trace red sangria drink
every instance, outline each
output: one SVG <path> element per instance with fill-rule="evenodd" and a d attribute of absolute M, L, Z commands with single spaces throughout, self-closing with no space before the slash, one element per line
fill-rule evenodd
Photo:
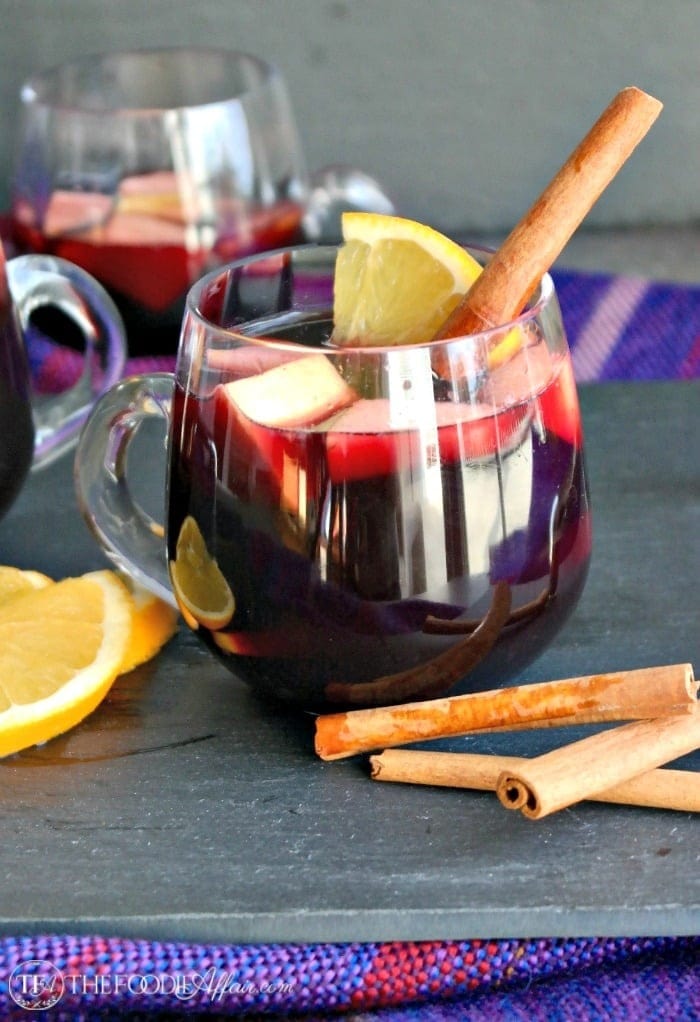
<path fill-rule="evenodd" d="M 22 88 L 22 126 L 12 196 L 13 237 L 20 251 L 48 253 L 66 258 L 95 276 L 110 292 L 124 319 L 132 353 L 176 352 L 186 291 L 199 277 L 228 261 L 297 242 L 308 189 L 306 169 L 284 80 L 276 69 L 248 54 L 205 48 L 168 48 L 102 55 L 77 60 L 35 75 Z"/>
<path fill-rule="evenodd" d="M 288 246 L 300 240 L 303 208 L 300 202 L 285 198 L 268 205 L 229 203 L 227 209 L 218 208 L 216 231 L 202 225 L 180 191 L 182 185 L 171 171 L 129 177 L 121 181 L 115 197 L 59 189 L 52 194 L 42 222 L 38 223 L 34 208 L 19 200 L 14 204 L 12 220 L 13 240 L 19 251 L 52 254 L 71 261 L 96 277 L 109 292 L 123 318 L 132 350 L 153 353 L 174 352 L 183 313 L 185 295 L 193 283 L 215 267 L 257 252 Z"/>
<path fill-rule="evenodd" d="M 315 707 L 388 704 L 442 695 L 509 680 L 545 647 L 573 609 L 584 586 L 591 546 L 591 527 L 577 392 L 553 283 L 546 276 L 522 317 L 498 331 L 426 344 L 369 347 L 337 345 L 333 321 L 333 282 L 337 248 L 303 248 L 248 261 L 205 278 L 189 297 L 177 372 L 170 433 L 167 538 L 171 580 L 183 615 L 219 658 L 258 693 Z"/>

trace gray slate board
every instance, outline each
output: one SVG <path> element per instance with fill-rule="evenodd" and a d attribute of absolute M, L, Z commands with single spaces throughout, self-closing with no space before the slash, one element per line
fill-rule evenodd
<path fill-rule="evenodd" d="M 363 760 L 323 764 L 312 754 L 312 716 L 262 706 L 183 629 L 156 661 L 121 679 L 95 715 L 66 736 L 0 763 L 0 808 L 4 825 L 0 851 L 0 932 L 15 935 L 51 931 L 194 941 L 346 941 L 553 936 L 691 934 L 700 933 L 700 819 L 686 814 L 584 804 L 535 823 L 502 809 L 492 794 L 371 783 Z M 700 664 L 700 382 L 596 385 L 581 389 L 594 508 L 595 554 L 582 602 L 553 647 L 521 676 L 528 681 L 683 661 Z M 68 458 L 32 477 L 16 505 L 0 524 L 0 562 L 35 568 L 59 578 L 105 565 L 77 512 Z M 438 747 L 533 754 L 564 738 L 561 732 L 457 740 Z M 679 764 L 700 769 L 700 752 Z"/>

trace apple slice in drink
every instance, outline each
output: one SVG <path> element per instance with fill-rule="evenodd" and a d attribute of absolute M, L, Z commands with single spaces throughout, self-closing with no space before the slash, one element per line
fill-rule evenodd
<path fill-rule="evenodd" d="M 114 210 L 115 200 L 113 195 L 96 192 L 85 192 L 57 189 L 52 193 L 44 216 L 43 233 L 48 238 L 61 237 L 104 225 Z"/>
<path fill-rule="evenodd" d="M 315 474 L 323 470 L 322 434 L 306 432 L 355 402 L 358 395 L 341 377 L 329 359 L 320 354 L 298 358 L 292 356 L 290 360 L 258 374 L 223 384 L 218 389 L 217 418 L 231 439 L 227 456 L 245 464 L 245 472 L 235 474 L 237 478 L 252 479 L 257 492 L 266 491 L 268 497 L 289 512 L 298 514 L 304 493 L 313 494 Z"/>
<path fill-rule="evenodd" d="M 577 447 L 581 446 L 582 436 L 578 398 L 571 360 L 560 355 L 552 355 L 542 337 L 536 340 L 531 339 L 518 349 L 512 357 L 493 368 L 481 393 L 481 397 L 497 406 L 512 405 L 522 394 L 523 399 L 537 398 L 543 425 L 559 437 Z"/>
<path fill-rule="evenodd" d="M 327 456 L 329 476 L 332 482 L 339 483 L 389 474 L 417 466 L 423 458 L 428 463 L 438 453 L 442 462 L 470 461 L 493 456 L 497 450 L 505 453 L 521 434 L 520 428 L 528 418 L 528 405 L 522 404 L 496 413 L 491 405 L 454 402 L 436 402 L 432 419 L 432 409 L 427 410 L 426 419 L 427 429 L 396 429 L 391 420 L 391 409 L 389 399 L 359 399 L 338 415 L 327 435 Z M 438 452 L 433 451 L 436 427 Z"/>
<path fill-rule="evenodd" d="M 571 359 L 567 358 L 561 362 L 556 380 L 541 396 L 540 407 L 544 425 L 552 432 L 579 450 L 583 443 L 583 434 L 577 388 Z"/>
<path fill-rule="evenodd" d="M 269 427 L 288 429 L 314 426 L 357 400 L 357 393 L 344 381 L 328 358 L 320 354 L 293 359 L 257 375 L 234 381 L 223 386 L 224 393 L 235 409 L 252 422 Z"/>

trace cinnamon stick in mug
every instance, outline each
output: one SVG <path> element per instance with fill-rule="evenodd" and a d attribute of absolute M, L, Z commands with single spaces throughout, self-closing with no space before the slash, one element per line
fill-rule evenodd
<path fill-rule="evenodd" d="M 656 120 L 663 107 L 661 102 L 636 87 L 628 87 L 618 93 L 529 210 L 513 229 L 439 332 L 437 338 L 457 337 L 506 324 L 519 315 L 545 272 L 549 270 L 578 226 Z"/>
<path fill-rule="evenodd" d="M 500 801 L 506 808 L 519 809 L 528 817 L 537 819 L 585 799 L 700 748 L 700 713 L 695 713 L 634 722 L 593 735 L 527 761 L 514 770 L 505 770 L 498 780 L 496 790 Z"/>
<path fill-rule="evenodd" d="M 397 749 L 390 749 L 370 758 L 372 779 L 381 781 L 488 791 L 496 791 L 499 778 L 505 773 L 512 776 L 531 762 L 526 758 L 484 754 Z M 588 796 L 591 801 L 700 813 L 700 773 L 692 771 L 664 768 L 650 770 L 599 793 Z"/>
<path fill-rule="evenodd" d="M 417 741 L 477 732 L 629 720 L 693 713 L 697 705 L 697 686 L 691 664 L 678 664 L 511 687 L 433 700 L 322 715 L 316 719 L 315 750 L 322 759 L 331 760 Z"/>

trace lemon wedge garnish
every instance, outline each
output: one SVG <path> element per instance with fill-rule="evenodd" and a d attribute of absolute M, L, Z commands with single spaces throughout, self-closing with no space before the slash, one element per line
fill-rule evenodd
<path fill-rule="evenodd" d="M 334 286 L 334 322 L 333 341 L 340 346 L 388 346 L 425 343 L 432 340 L 482 271 L 483 266 L 458 244 L 437 231 L 421 223 L 389 215 L 348 211 L 342 218 L 343 243 L 336 259 Z M 511 359 L 523 345 L 522 333 L 518 326 L 496 334 L 490 342 L 487 358 L 488 369 L 494 369 Z"/>
<path fill-rule="evenodd" d="M 334 287 L 334 342 L 340 345 L 397 345 L 422 343 L 431 340 L 481 272 L 481 265 L 460 245 L 428 226 L 403 218 L 379 214 L 352 212 L 342 216 L 343 243 L 336 261 Z"/>

